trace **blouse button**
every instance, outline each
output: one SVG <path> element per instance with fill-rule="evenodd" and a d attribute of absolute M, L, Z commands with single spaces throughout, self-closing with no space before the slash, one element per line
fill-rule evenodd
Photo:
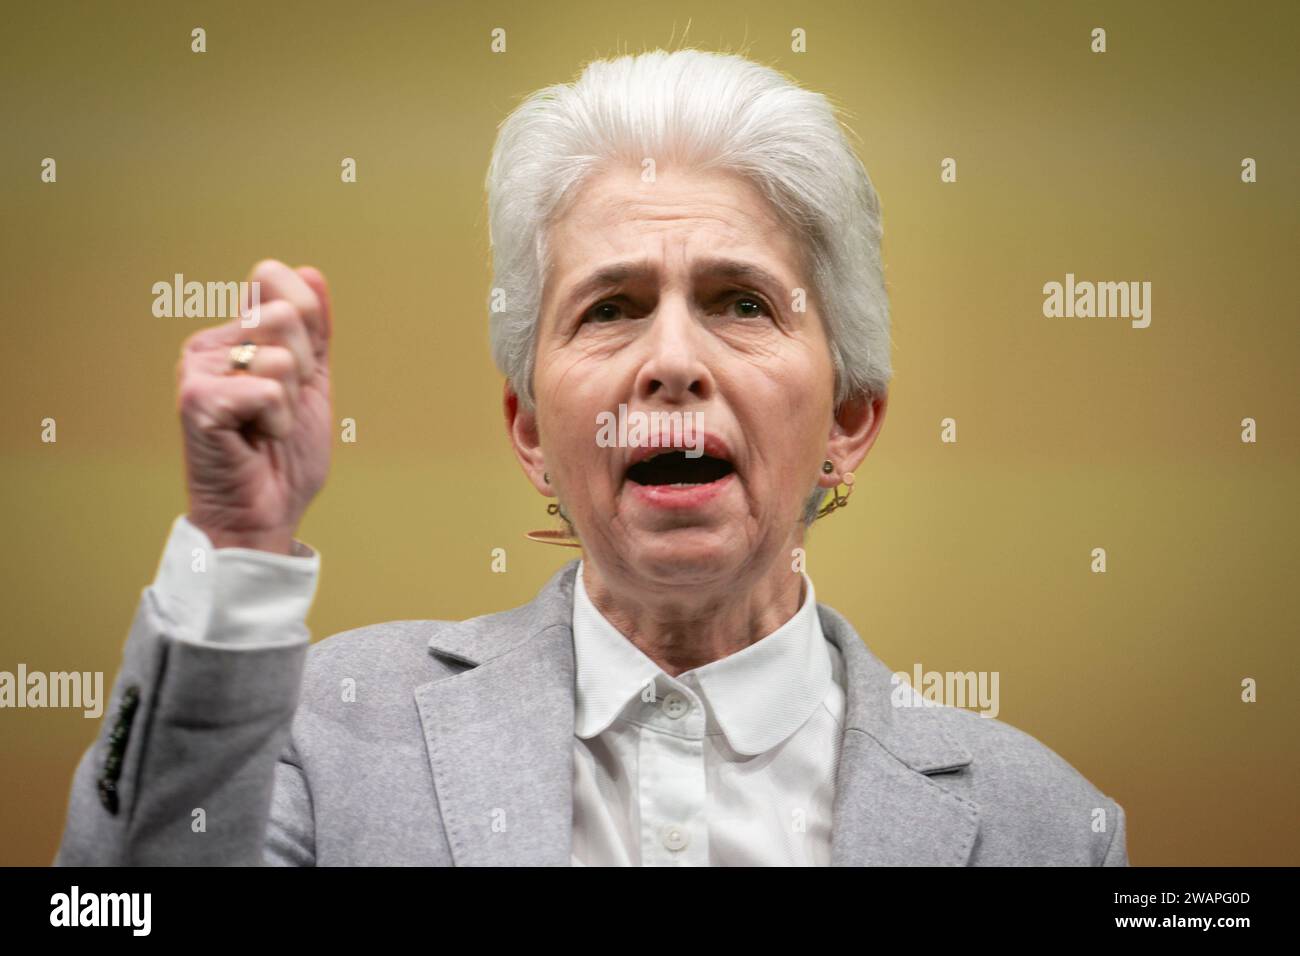
<path fill-rule="evenodd" d="M 664 846 L 671 851 L 679 851 L 685 848 L 689 843 L 689 834 L 682 826 L 671 824 L 664 827 L 661 834 Z"/>
<path fill-rule="evenodd" d="M 662 698 L 661 707 L 666 715 L 673 719 L 682 718 L 690 709 L 690 704 L 685 697 L 676 691 L 671 691 Z"/>

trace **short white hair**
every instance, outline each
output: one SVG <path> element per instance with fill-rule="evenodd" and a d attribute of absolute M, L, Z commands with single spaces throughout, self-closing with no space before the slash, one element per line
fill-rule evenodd
<path fill-rule="evenodd" d="M 486 176 L 493 281 L 488 303 L 492 356 L 527 410 L 534 408 L 533 368 L 543 286 L 550 267 L 547 232 L 592 174 L 622 163 L 640 169 L 645 157 L 672 157 L 689 168 L 736 172 L 759 190 L 805 252 L 816 303 L 825 324 L 835 376 L 833 401 L 884 394 L 892 377 L 889 311 L 880 252 L 882 229 L 879 202 L 867 172 L 849 144 L 832 105 L 824 95 L 804 89 L 778 71 L 735 54 L 685 49 L 652 51 L 591 62 L 573 83 L 548 86 L 529 95 L 500 125 Z M 824 491 L 810 499 L 808 523 Z"/>

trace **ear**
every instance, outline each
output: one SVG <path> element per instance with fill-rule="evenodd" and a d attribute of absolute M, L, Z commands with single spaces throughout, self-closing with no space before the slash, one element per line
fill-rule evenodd
<path fill-rule="evenodd" d="M 514 452 L 526 475 L 540 493 L 546 496 L 555 496 L 555 490 L 544 480 L 545 462 L 541 447 L 535 411 L 526 410 L 521 405 L 519 397 L 507 379 L 503 393 L 503 408 L 507 432 Z"/>
<path fill-rule="evenodd" d="M 888 402 L 888 390 L 878 396 L 860 396 L 846 400 L 836 409 L 827 446 L 827 456 L 836 466 L 830 474 L 822 474 L 819 483 L 822 487 L 832 488 L 841 482 L 845 473 L 856 471 L 872 446 L 882 426 Z"/>

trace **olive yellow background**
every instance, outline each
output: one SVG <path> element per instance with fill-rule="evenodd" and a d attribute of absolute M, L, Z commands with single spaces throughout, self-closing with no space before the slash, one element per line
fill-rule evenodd
<path fill-rule="evenodd" d="M 487 337 L 489 269 L 483 178 L 497 125 L 529 90 L 572 79 L 588 59 L 667 45 L 746 51 L 840 104 L 882 200 L 896 372 L 886 423 L 848 509 L 815 526 L 808 557 L 820 600 L 845 613 L 877 655 L 896 669 L 998 671 L 1002 719 L 1040 739 L 1126 808 L 1133 864 L 1299 864 L 1296 544 L 1298 439 L 1297 174 L 1298 7 L 1292 3 L 563 3 L 50 3 L 0 12 L 0 307 L 2 319 L 3 670 L 104 670 L 106 697 L 141 590 L 151 580 L 172 520 L 186 509 L 173 385 L 178 347 L 203 321 L 151 315 L 155 281 L 240 279 L 263 256 L 319 266 L 333 284 L 335 417 L 356 419 L 358 442 L 336 445 L 332 474 L 299 535 L 322 553 L 323 575 L 309 622 L 315 638 L 390 618 L 463 618 L 524 603 L 574 553 L 523 539 L 550 519 L 508 449 Z M 0 864 L 48 864 L 57 849 L 73 766 L 97 729 L 77 711 L 0 710 Z M 1081 280 L 1152 282 L 1152 325 L 1139 331 L 1120 319 L 1045 319 L 1042 286 L 1071 272 Z M 940 420 L 958 421 L 958 443 L 940 443 Z M 342 158 L 357 159 L 358 183 L 340 183 Z M 1108 52 L 1090 53 L 1092 28 L 1107 29 Z M 958 160 L 957 183 L 939 182 L 944 157 Z M 1089 571 L 1094 547 L 1107 549 L 1108 573 Z M 39 181 L 44 157 L 57 159 L 57 184 Z M 207 30 L 207 53 L 190 52 L 190 30 Z M 508 573 L 492 573 L 490 551 L 507 549 Z M 1258 161 L 1258 183 L 1241 182 L 1242 158 Z M 1258 421 L 1258 442 L 1241 442 L 1242 418 Z M 1258 702 L 1240 701 L 1242 679 L 1258 681 Z M 57 420 L 57 443 L 41 443 L 43 418 Z M 807 30 L 807 53 L 791 52 L 793 29 Z M 506 53 L 489 51 L 495 27 L 506 29 Z"/>

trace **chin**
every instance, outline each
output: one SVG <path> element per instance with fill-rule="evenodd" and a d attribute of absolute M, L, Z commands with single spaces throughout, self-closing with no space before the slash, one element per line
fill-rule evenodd
<path fill-rule="evenodd" d="M 634 556 L 628 563 L 640 575 L 657 582 L 696 583 L 731 574 L 745 558 L 744 549 L 740 546 L 740 536 L 725 529 L 708 529 L 695 526 L 644 532 L 634 546 Z"/>

